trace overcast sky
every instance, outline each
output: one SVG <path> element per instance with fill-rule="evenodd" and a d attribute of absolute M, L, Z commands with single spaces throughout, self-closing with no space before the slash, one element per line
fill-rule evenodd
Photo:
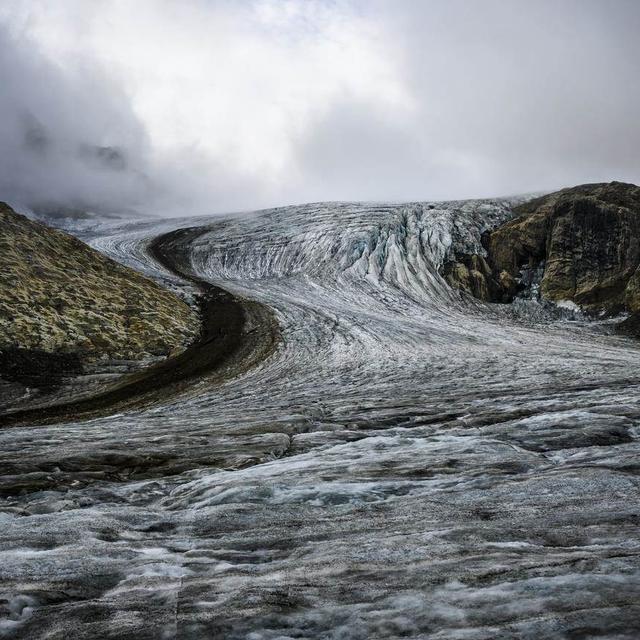
<path fill-rule="evenodd" d="M 640 2 L 634 0 L 139 0 L 1 0 L 0 13 L 0 198 L 26 205 L 63 205 L 112 209 L 137 208 L 165 213 L 209 213 L 322 200 L 413 200 L 494 196 L 552 189 L 584 182 L 616 179 L 640 183 Z"/>

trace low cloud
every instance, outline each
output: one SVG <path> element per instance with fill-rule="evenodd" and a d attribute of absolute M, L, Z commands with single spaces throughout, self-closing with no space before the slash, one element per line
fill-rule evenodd
<path fill-rule="evenodd" d="M 6 0 L 0 8 L 0 198 L 28 206 L 59 206 L 114 210 L 138 209 L 169 214 L 221 212 L 315 200 L 399 200 L 487 196 L 548 189 L 588 181 L 616 179 L 640 182 L 639 69 L 640 6 L 632 0 L 497 1 L 433 0 L 429 2 L 260 0 L 240 3 L 223 0 L 159 0 L 46 3 L 35 0 Z"/>

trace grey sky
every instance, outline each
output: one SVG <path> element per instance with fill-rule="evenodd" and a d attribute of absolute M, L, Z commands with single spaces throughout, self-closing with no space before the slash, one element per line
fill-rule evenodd
<path fill-rule="evenodd" d="M 28 205 L 44 203 L 112 209 L 138 208 L 166 213 L 215 212 L 320 200 L 408 200 L 503 195 L 613 179 L 640 182 L 640 3 L 633 0 L 364 0 L 360 1 L 260 0 L 239 3 L 228 0 L 65 0 L 5 0 L 0 6 L 0 198 Z"/>

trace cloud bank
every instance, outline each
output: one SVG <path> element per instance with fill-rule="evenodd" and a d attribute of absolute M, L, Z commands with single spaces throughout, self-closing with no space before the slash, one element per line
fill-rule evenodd
<path fill-rule="evenodd" d="M 589 181 L 619 179 L 640 183 L 640 67 L 640 5 L 633 0 L 486 1 L 456 0 L 405 1 L 232 0 L 107 0 L 51 2 L 36 0 L 5 0 L 0 7 L 0 198 L 30 206 L 65 206 L 111 210 L 138 209 L 168 214 L 209 213 L 320 200 L 404 200 L 488 196 L 549 189 Z"/>

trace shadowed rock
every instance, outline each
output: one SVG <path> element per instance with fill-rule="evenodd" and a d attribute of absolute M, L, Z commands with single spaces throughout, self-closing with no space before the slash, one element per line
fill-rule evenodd
<path fill-rule="evenodd" d="M 528 202 L 515 208 L 516 218 L 487 234 L 482 240 L 488 256 L 462 255 L 445 266 L 444 275 L 449 284 L 481 299 L 494 302 L 511 302 L 516 295 L 536 284 L 540 298 L 555 302 L 571 301 L 587 312 L 611 315 L 626 311 L 634 314 L 640 312 L 640 188 L 629 184 L 614 182 L 607 184 L 584 185 L 560 191 Z"/>

